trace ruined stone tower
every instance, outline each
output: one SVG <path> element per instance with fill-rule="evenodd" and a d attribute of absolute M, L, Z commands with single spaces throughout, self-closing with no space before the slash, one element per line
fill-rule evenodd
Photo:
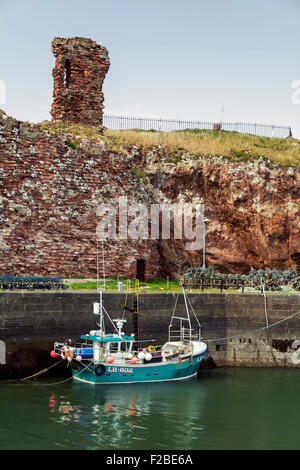
<path fill-rule="evenodd" d="M 89 39 L 85 38 L 73 37 L 75 38 L 54 38 L 52 45 L 52 50 L 56 59 L 56 63 L 53 71 L 54 83 L 53 100 L 51 113 L 53 121 L 67 121 L 84 124 L 98 126 L 102 126 L 103 108 L 103 100 L 102 85 L 110 64 L 108 53 L 106 48 Z"/>

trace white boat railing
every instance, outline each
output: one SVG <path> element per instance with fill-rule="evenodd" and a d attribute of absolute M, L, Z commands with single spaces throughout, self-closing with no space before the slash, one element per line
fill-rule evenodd
<path fill-rule="evenodd" d="M 172 325 L 169 325 L 169 341 L 179 340 L 180 341 L 193 341 L 191 340 L 201 341 L 201 328 L 197 329 L 192 329 L 183 327 L 178 330 L 176 330 L 172 329 Z"/>

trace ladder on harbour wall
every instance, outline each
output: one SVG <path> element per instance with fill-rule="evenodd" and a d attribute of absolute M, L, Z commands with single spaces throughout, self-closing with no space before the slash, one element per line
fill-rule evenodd
<path fill-rule="evenodd" d="M 138 293 L 134 293 L 132 299 L 132 304 L 133 312 L 132 319 L 133 325 L 133 329 L 135 336 L 136 342 L 134 345 L 135 348 L 138 348 L 140 344 L 140 337 L 139 318 L 139 304 Z"/>
<path fill-rule="evenodd" d="M 126 288 L 127 294 L 131 294 L 131 308 L 128 310 L 131 310 L 132 314 L 132 318 L 133 330 L 135 337 L 136 342 L 134 344 L 134 348 L 138 350 L 140 343 L 140 332 L 139 317 L 140 313 L 139 308 L 140 307 L 139 296 L 140 293 L 139 280 L 135 278 L 133 286 L 131 284 L 131 280 L 128 279 L 126 282 Z"/>

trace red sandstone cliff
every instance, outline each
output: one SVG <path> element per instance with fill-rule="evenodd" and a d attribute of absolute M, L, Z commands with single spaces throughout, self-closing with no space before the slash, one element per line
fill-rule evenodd
<path fill-rule="evenodd" d="M 166 163 L 163 149 L 155 148 L 150 150 L 128 149 L 127 153 L 109 150 L 104 142 L 83 140 L 75 149 L 69 146 L 67 136 L 44 133 L 39 127 L 8 118 L 0 112 L 0 274 L 35 274 L 72 276 L 96 276 L 96 210 L 99 203 L 112 201 L 120 195 L 126 195 L 129 199 L 145 203 L 156 202 L 197 202 L 202 196 L 205 201 L 205 212 L 210 220 L 207 230 L 207 264 L 221 271 L 247 272 L 252 268 L 300 269 L 300 229 L 299 214 L 300 192 L 300 172 L 294 168 L 277 167 L 262 158 L 253 162 L 239 162 L 221 158 L 202 158 L 187 154 L 177 163 Z M 202 251 L 187 252 L 182 241 L 130 241 L 106 243 L 107 273 L 135 276 L 136 259 L 146 259 L 146 277 L 162 275 L 179 276 L 188 265 L 202 265 Z M 132 171 L 133 166 L 143 171 L 143 177 Z"/>
<path fill-rule="evenodd" d="M 161 186 L 161 191 L 172 200 L 180 198 L 188 193 L 187 200 L 192 200 L 200 195 L 205 199 L 205 214 L 210 220 L 207 229 L 206 242 L 207 264 L 222 272 L 248 273 L 251 268 L 260 269 L 300 269 L 300 172 L 293 168 L 278 168 L 261 159 L 255 162 L 231 162 L 221 158 L 188 159 L 173 167 L 168 166 L 161 170 L 164 182 Z M 167 265 L 171 267 L 167 254 L 172 249 L 172 258 L 182 260 L 184 267 L 202 265 L 202 253 L 183 251 L 182 243 L 177 242 L 171 246 L 167 241 L 161 245 L 161 252 L 165 256 Z M 157 175 L 155 169 L 150 170 L 155 182 Z"/>

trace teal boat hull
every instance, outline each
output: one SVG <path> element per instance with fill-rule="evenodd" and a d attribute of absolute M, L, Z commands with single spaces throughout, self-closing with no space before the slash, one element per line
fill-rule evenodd
<path fill-rule="evenodd" d="M 190 357 L 179 362 L 161 363 L 155 364 L 113 365 L 105 363 L 97 365 L 83 361 L 79 364 L 72 360 L 72 370 L 73 378 L 77 380 L 94 384 L 126 384 L 142 382 L 157 382 L 178 380 L 182 380 L 190 378 L 196 375 L 201 364 L 206 354 L 206 350 L 200 354 L 194 355 L 192 361 Z"/>

